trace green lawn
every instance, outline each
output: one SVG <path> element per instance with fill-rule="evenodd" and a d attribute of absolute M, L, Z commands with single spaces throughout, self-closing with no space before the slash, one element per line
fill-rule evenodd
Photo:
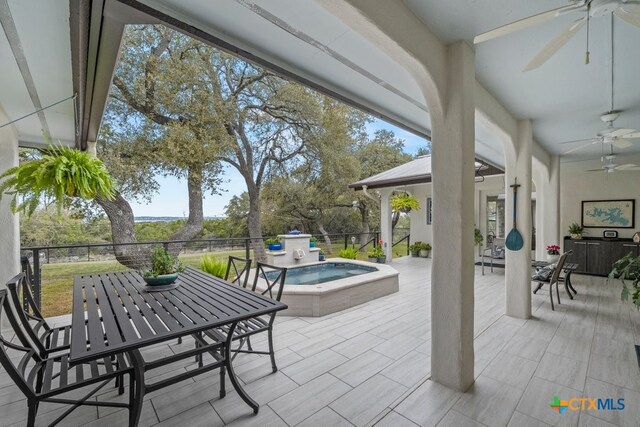
<path fill-rule="evenodd" d="M 54 316 L 71 313 L 72 289 L 73 277 L 76 275 L 125 270 L 128 269 L 116 261 L 86 261 L 84 262 L 76 262 L 45 264 L 42 267 L 42 311 L 44 316 Z M 234 251 L 221 251 L 202 253 L 180 255 L 180 259 L 186 266 L 199 267 L 201 259 L 203 255 L 213 255 L 221 258 L 225 258 L 231 255 L 243 257 L 245 254 L 244 250 L 238 250 Z"/>
<path fill-rule="evenodd" d="M 127 268 L 115 261 L 92 261 L 44 264 L 42 268 L 42 311 L 44 316 L 54 316 L 71 313 L 72 291 L 73 276 L 78 275 L 114 271 L 123 271 Z M 244 257 L 244 250 L 235 250 L 233 251 L 219 251 L 180 255 L 180 259 L 186 266 L 199 267 L 202 256 L 210 254 L 224 259 L 230 255 Z M 393 248 L 394 256 L 406 256 L 406 241 Z M 367 260 L 367 247 L 357 255 L 359 260 Z M 328 256 L 337 256 L 339 250 L 344 247 L 341 245 L 334 245 L 334 254 Z"/>

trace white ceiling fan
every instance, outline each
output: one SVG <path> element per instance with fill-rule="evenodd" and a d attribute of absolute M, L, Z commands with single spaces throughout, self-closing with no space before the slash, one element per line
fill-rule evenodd
<path fill-rule="evenodd" d="M 640 0 L 573 0 L 567 5 L 534 15 L 494 29 L 474 37 L 474 45 L 490 40 L 533 26 L 538 25 L 563 15 L 571 13 L 581 17 L 575 21 L 567 28 L 548 43 L 530 62 L 523 71 L 529 71 L 540 67 L 571 39 L 586 23 L 588 29 L 589 19 L 611 14 L 630 24 L 640 28 Z M 589 64 L 588 39 L 589 35 L 587 30 L 587 49 L 585 63 Z"/>
<path fill-rule="evenodd" d="M 607 123 L 607 127 L 597 133 L 596 137 L 584 139 L 563 142 L 559 144 L 563 144 L 584 143 L 581 145 L 571 149 L 562 154 L 568 154 L 589 146 L 593 144 L 608 144 L 620 149 L 624 149 L 632 146 L 633 142 L 629 139 L 636 139 L 640 138 L 640 131 L 635 129 L 619 128 L 613 126 L 613 122 L 619 117 L 620 112 L 616 111 L 610 111 L 600 116 L 601 121 Z"/>
<path fill-rule="evenodd" d="M 590 169 L 585 172 L 599 172 L 612 173 L 618 171 L 624 172 L 625 171 L 640 171 L 640 166 L 632 163 L 621 164 L 619 165 L 614 162 L 617 156 L 611 150 L 611 154 L 602 157 L 601 159 L 603 163 L 601 167 L 597 169 Z"/>

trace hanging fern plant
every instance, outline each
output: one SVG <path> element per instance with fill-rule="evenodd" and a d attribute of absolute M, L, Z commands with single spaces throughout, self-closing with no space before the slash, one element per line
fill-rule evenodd
<path fill-rule="evenodd" d="M 93 199 L 97 197 L 108 199 L 113 199 L 115 195 L 115 182 L 101 161 L 90 156 L 86 153 L 67 146 L 49 144 L 41 158 L 22 162 L 20 165 L 9 169 L 0 176 L 0 200 L 4 194 L 12 195 L 11 208 L 15 212 L 24 212 L 31 216 L 42 200 L 52 200 L 60 209 L 68 197 L 76 197 L 84 199 Z"/>
<path fill-rule="evenodd" d="M 407 193 L 403 193 L 399 194 L 396 194 L 391 197 L 391 206 L 394 211 L 399 211 L 404 213 L 408 213 L 412 210 L 420 210 L 420 204 L 418 200 L 414 197 Z"/>

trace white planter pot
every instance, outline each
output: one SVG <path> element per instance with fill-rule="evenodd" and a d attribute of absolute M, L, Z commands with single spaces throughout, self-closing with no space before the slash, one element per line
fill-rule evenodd
<path fill-rule="evenodd" d="M 547 254 L 547 261 L 551 263 L 553 263 L 557 262 L 560 256 L 561 255 L 555 255 Z"/>

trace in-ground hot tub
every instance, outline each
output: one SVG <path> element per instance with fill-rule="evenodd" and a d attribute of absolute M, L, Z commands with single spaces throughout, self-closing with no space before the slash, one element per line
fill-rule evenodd
<path fill-rule="evenodd" d="M 398 271 L 385 264 L 376 264 L 359 261 L 336 258 L 325 262 L 308 264 L 288 268 L 283 292 L 282 301 L 290 307 L 279 314 L 293 316 L 322 316 L 361 304 L 398 291 Z M 257 288 L 261 290 L 265 289 L 265 283 L 259 280 Z"/>

